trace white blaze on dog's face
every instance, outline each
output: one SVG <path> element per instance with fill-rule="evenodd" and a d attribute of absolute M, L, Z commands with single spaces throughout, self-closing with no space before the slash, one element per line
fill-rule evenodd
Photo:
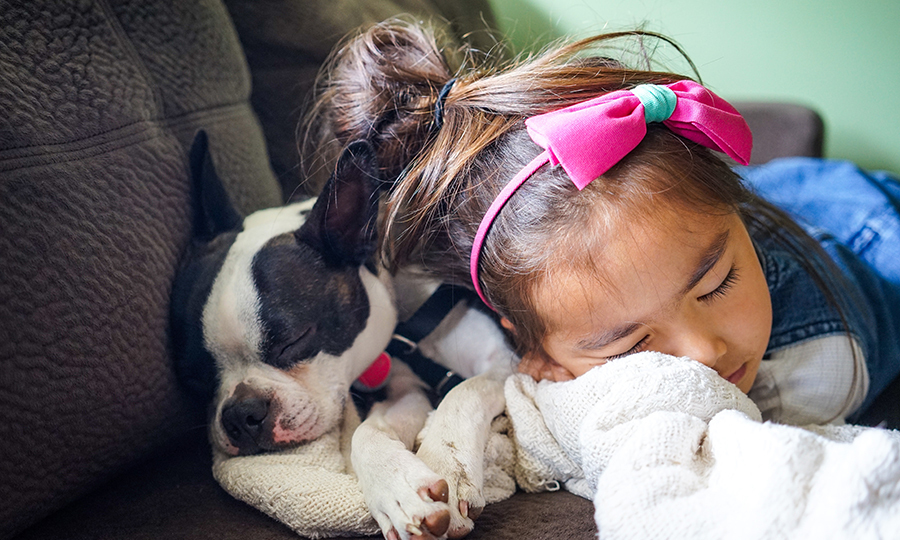
<path fill-rule="evenodd" d="M 370 265 L 330 265 L 317 251 L 299 239 L 295 232 L 300 229 L 311 206 L 309 202 L 257 212 L 248 217 L 233 243 L 212 286 L 202 317 L 204 344 L 216 361 L 219 382 L 211 428 L 213 444 L 229 454 L 248 454 L 292 446 L 316 438 L 339 425 L 351 384 L 383 350 L 396 324 L 396 313 L 386 271 L 376 275 Z"/>
<path fill-rule="evenodd" d="M 317 438 L 339 424 L 353 381 L 376 359 L 390 340 L 397 318 L 388 274 L 372 263 L 377 240 L 378 185 L 374 151 L 364 140 L 350 144 L 341 156 L 317 200 L 259 211 L 244 219 L 237 213 L 216 170 L 205 132 L 197 133 L 190 151 L 194 232 L 173 283 L 170 306 L 172 343 L 178 375 L 187 388 L 215 401 L 210 436 L 217 449 L 233 454 L 250 454 L 293 446 Z"/>

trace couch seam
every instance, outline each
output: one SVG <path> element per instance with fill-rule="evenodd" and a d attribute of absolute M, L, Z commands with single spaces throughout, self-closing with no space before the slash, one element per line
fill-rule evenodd
<path fill-rule="evenodd" d="M 238 116 L 247 111 L 252 112 L 247 103 L 241 102 L 191 112 L 177 117 L 137 121 L 118 128 L 73 141 L 43 145 L 35 145 L 4 150 L 0 150 L 0 171 L 10 171 L 30 168 L 52 163 L 72 162 L 109 152 L 159 137 L 169 132 L 178 130 L 197 121 L 215 123 Z"/>
<path fill-rule="evenodd" d="M 100 3 L 112 30 L 120 44 L 127 51 L 133 62 L 139 69 L 145 82 L 150 89 L 153 96 L 153 105 L 155 110 L 151 112 L 151 118 L 159 118 L 164 116 L 164 102 L 158 86 L 157 82 L 148 69 L 145 63 L 136 49 L 132 40 L 122 26 L 121 22 L 113 9 L 109 4 L 108 0 L 102 0 Z"/>

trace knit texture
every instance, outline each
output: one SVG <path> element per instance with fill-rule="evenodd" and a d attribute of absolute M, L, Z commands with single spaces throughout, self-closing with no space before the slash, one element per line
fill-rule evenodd
<path fill-rule="evenodd" d="M 571 382 L 535 382 L 525 375 L 514 375 L 506 383 L 507 406 L 518 447 L 517 478 L 523 489 L 540 492 L 560 481 L 569 491 L 593 500 L 600 539 L 687 538 L 707 539 L 820 538 L 897 538 L 900 527 L 900 432 L 854 426 L 788 426 L 761 422 L 758 409 L 741 391 L 698 362 L 654 353 L 642 353 L 598 367 Z"/>
<path fill-rule="evenodd" d="M 380 532 L 378 526 L 369 513 L 357 479 L 349 463 L 349 444 L 353 433 L 360 421 L 352 405 L 346 408 L 342 426 L 305 445 L 287 451 L 250 456 L 230 457 L 220 453 L 214 455 L 213 474 L 222 487 L 232 495 L 280 521 L 301 535 L 316 539 L 350 534 L 369 535 Z M 493 503 L 510 497 L 515 490 L 513 466 L 515 455 L 507 418 L 502 414 L 492 422 L 492 433 L 486 444 L 483 494 L 487 503 Z"/>
<path fill-rule="evenodd" d="M 369 514 L 361 491 L 346 457 L 353 430 L 360 424 L 354 407 L 345 408 L 344 421 L 340 427 L 305 445 L 281 452 L 249 456 L 229 457 L 221 453 L 214 454 L 213 474 L 223 488 L 237 498 L 244 501 L 285 524 L 299 534 L 313 538 L 322 538 L 347 533 L 367 535 L 379 532 L 377 524 Z"/>
<path fill-rule="evenodd" d="M 0 420 L 4 432 L 0 463 L 0 538 L 8 538 L 130 468 L 203 421 L 205 407 L 187 397 L 173 372 L 169 314 L 171 285 L 181 256 L 191 237 L 191 183 L 187 152 L 198 129 L 206 130 L 216 170 L 237 207 L 244 212 L 281 204 L 280 188 L 268 164 L 262 133 L 249 103 L 250 76 L 226 10 L 219 0 L 180 2 L 148 0 L 85 1 L 15 0 L 0 2 Z"/>

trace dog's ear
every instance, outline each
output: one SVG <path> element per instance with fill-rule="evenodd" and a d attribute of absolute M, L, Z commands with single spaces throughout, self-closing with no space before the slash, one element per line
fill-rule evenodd
<path fill-rule="evenodd" d="M 357 141 L 350 144 L 340 156 L 334 172 L 325 185 L 304 225 L 296 233 L 297 239 L 309 245 L 321 253 L 329 263 L 337 265 L 360 265 L 374 253 L 377 240 L 376 226 L 378 207 L 379 181 L 374 149 L 367 141 Z"/>
<path fill-rule="evenodd" d="M 179 380 L 192 392 L 206 399 L 211 398 L 217 385 L 217 375 L 215 361 L 204 346 L 203 335 L 202 314 L 213 283 L 242 224 L 242 218 L 234 209 L 217 174 L 209 151 L 207 134 L 201 130 L 195 135 L 190 152 L 189 159 L 192 178 L 191 191 L 194 241 L 190 243 L 181 261 L 173 282 L 170 300 L 170 327 L 175 367 Z"/>
<path fill-rule="evenodd" d="M 199 130 L 195 136 L 190 153 L 190 165 L 192 178 L 194 227 L 195 235 L 204 240 L 209 240 L 221 233 L 239 229 L 243 221 L 242 217 L 235 209 L 215 169 L 209 149 L 208 136 L 204 130 Z"/>

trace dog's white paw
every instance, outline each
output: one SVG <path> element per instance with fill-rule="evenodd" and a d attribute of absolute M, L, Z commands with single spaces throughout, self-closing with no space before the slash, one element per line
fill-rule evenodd
<path fill-rule="evenodd" d="M 451 523 L 451 511 L 448 505 L 449 495 L 448 483 L 429 468 L 413 454 L 404 448 L 399 447 L 384 457 L 379 466 L 360 470 L 359 479 L 369 510 L 388 540 L 416 540 L 442 537 L 447 533 Z"/>
<path fill-rule="evenodd" d="M 449 393 L 430 417 L 420 435 L 417 456 L 435 473 L 446 480 L 449 488 L 448 503 L 450 511 L 449 538 L 461 538 L 473 530 L 475 521 L 485 507 L 485 498 L 483 492 L 485 446 L 490 432 L 492 419 L 502 412 L 505 406 L 502 383 L 489 376 L 478 376 L 463 382 Z"/>
<path fill-rule="evenodd" d="M 485 500 L 482 493 L 483 479 L 483 454 L 478 452 L 460 451 L 458 443 L 441 436 L 433 430 L 434 437 L 425 436 L 416 455 L 438 475 L 444 478 L 448 489 L 447 501 L 449 522 L 447 530 L 448 538 L 462 538 L 474 529 L 474 521 L 481 513 L 485 505 Z"/>

